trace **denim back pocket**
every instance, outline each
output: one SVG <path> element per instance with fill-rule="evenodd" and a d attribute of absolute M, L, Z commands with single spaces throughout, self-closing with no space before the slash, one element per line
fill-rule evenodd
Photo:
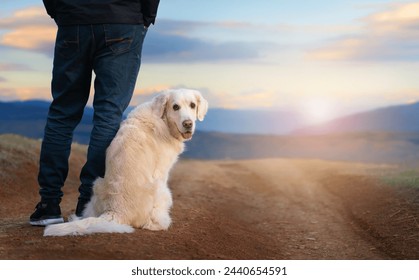
<path fill-rule="evenodd" d="M 55 52 L 61 56 L 65 58 L 71 58 L 78 54 L 79 50 L 79 26 L 60 26 L 58 29 L 55 48 Z"/>
<path fill-rule="evenodd" d="M 104 24 L 104 30 L 106 46 L 115 54 L 120 54 L 129 51 L 135 37 L 136 29 L 136 25 L 120 24 Z"/>

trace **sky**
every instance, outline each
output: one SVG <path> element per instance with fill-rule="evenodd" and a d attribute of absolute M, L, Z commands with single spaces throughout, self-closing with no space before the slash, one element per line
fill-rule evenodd
<path fill-rule="evenodd" d="M 209 103 L 211 108 L 298 111 L 305 115 L 307 122 L 320 122 L 342 115 L 394 105 L 419 102 L 419 1 L 354 0 L 316 1 L 264 0 L 260 1 L 238 0 L 161 0 L 156 24 L 150 28 L 144 43 L 142 65 L 131 105 L 136 105 L 149 99 L 154 94 L 165 89 L 182 87 L 200 90 Z M 16 0 L 3 0 L 0 12 L 0 101 L 39 99 L 51 100 L 50 87 L 54 40 L 57 29 L 54 22 L 45 12 L 42 1 Z"/>

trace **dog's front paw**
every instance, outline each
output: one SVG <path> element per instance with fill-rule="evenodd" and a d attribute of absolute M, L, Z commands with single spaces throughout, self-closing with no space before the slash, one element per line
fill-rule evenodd
<path fill-rule="evenodd" d="M 145 229 L 151 230 L 154 231 L 166 230 L 170 227 L 171 223 L 171 219 L 169 215 L 164 216 L 166 217 L 159 216 L 159 221 L 150 220 L 142 227 Z"/>

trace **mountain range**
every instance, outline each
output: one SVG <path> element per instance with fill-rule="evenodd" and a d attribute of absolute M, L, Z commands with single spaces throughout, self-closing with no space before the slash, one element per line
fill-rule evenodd
<path fill-rule="evenodd" d="M 257 134 L 280 135 L 294 134 L 303 135 L 366 132 L 410 132 L 419 131 L 419 103 L 400 105 L 387 107 L 341 117 L 325 123 L 305 127 L 301 114 L 289 111 L 259 110 L 238 110 L 214 108 L 209 110 L 204 122 L 196 124 L 200 131 L 242 134 Z M 22 134 L 34 138 L 41 138 L 50 102 L 39 100 L 29 100 L 26 101 L 0 102 L 0 133 L 13 133 Z M 86 143 L 86 137 L 89 133 L 92 121 L 93 113 L 93 107 L 86 107 L 83 118 L 75 134 L 76 138 L 81 143 Z M 129 113 L 134 107 L 130 107 L 125 112 Z"/>
<path fill-rule="evenodd" d="M 342 133 L 387 131 L 388 132 L 419 132 L 419 103 L 410 104 L 386 107 L 342 117 L 325 123 L 313 126 L 304 127 L 294 130 L 292 134 L 303 134 L 307 135 L 318 134 Z"/>
<path fill-rule="evenodd" d="M 186 158 L 215 159 L 233 159 L 279 157 L 299 157 L 372 162 L 413 163 L 419 162 L 419 103 L 377 109 L 339 118 L 332 121 L 314 126 L 303 126 L 302 120 L 297 114 L 289 112 L 232 110 L 224 109 L 210 109 L 204 121 L 197 123 L 197 131 L 191 142 L 187 142 L 187 149 L 182 156 Z M 42 139 L 49 103 L 44 101 L 30 100 L 31 101 L 0 102 L 0 134 L 10 133 L 38 139 Z M 93 109 L 87 106 L 82 120 L 74 134 L 74 141 L 83 144 L 88 144 L 92 123 Z"/>

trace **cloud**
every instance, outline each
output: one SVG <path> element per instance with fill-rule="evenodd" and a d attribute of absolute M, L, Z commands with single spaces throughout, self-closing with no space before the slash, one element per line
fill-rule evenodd
<path fill-rule="evenodd" d="M 160 19 L 155 26 L 151 27 L 144 44 L 143 59 L 148 62 L 155 63 L 187 63 L 202 62 L 239 61 L 256 60 L 263 57 L 269 51 L 277 48 L 276 44 L 268 41 L 262 42 L 243 40 L 234 36 L 242 32 L 248 34 L 249 30 L 258 30 L 257 26 L 244 22 L 208 22 L 173 20 Z M 46 13 L 43 7 L 31 7 L 17 11 L 9 17 L 0 19 L 0 30 L 6 31 L 0 37 L 0 46 L 31 51 L 45 54 L 51 56 L 53 52 L 55 37 L 57 28 L 54 22 Z M 273 26 L 274 29 L 283 27 Z"/>
<path fill-rule="evenodd" d="M 0 43 L 5 46 L 21 49 L 35 51 L 47 54 L 49 55 L 52 54 L 53 45 L 55 38 L 56 28 L 52 27 L 47 28 L 38 26 L 27 26 L 25 27 L 20 27 L 6 34 L 1 38 Z"/>
<path fill-rule="evenodd" d="M 30 7 L 15 11 L 11 16 L 4 18 L 0 18 L 0 28 L 5 29 L 12 29 L 17 28 L 23 26 L 37 25 L 38 26 L 47 26 L 54 25 L 54 23 L 51 19 L 46 13 L 44 8 L 40 6 Z"/>
<path fill-rule="evenodd" d="M 419 2 L 411 2 L 413 3 L 395 4 L 386 7 L 386 10 L 372 14 L 361 20 L 363 26 L 362 31 L 357 34 L 349 34 L 330 40 L 326 45 L 310 51 L 306 54 L 309 59 L 322 60 L 385 61 L 419 61 Z"/>
<path fill-rule="evenodd" d="M 215 96 L 219 101 L 217 107 L 234 109 L 259 108 L 271 108 L 275 106 L 277 99 L 277 95 L 274 91 L 260 88 L 255 88 L 242 91 L 237 94 L 223 93 L 219 93 Z"/>
<path fill-rule="evenodd" d="M 32 71 L 33 69 L 26 65 L 18 63 L 0 63 L 0 71 Z"/>
<path fill-rule="evenodd" d="M 56 29 L 57 29 L 54 23 L 47 15 L 44 9 L 40 7 L 31 7 L 17 11 L 9 17 L 0 19 L 0 30 L 6 30 L 4 34 L 0 37 L 0 45 L 8 47 L 44 53 L 50 55 L 52 54 L 53 45 L 55 40 Z"/>
<path fill-rule="evenodd" d="M 15 90 L 10 88 L 0 88 L 0 101 L 10 101 L 17 100 L 20 98 L 17 95 Z"/>
<path fill-rule="evenodd" d="M 4 72 L 21 71 L 33 71 L 33 69 L 26 65 L 18 63 L 0 63 L 0 72 Z M 0 76 L 0 83 L 8 82 L 9 80 L 5 78 Z M 0 94 L 1 92 L 2 88 L 1 90 L 0 88 Z"/>
<path fill-rule="evenodd" d="M 220 107 L 222 103 L 219 99 L 216 94 L 212 93 L 209 89 L 205 88 L 195 88 L 184 85 L 177 84 L 179 85 L 157 85 L 150 87 L 146 88 L 142 88 L 135 90 L 134 95 L 131 101 L 131 106 L 135 106 L 145 102 L 149 101 L 156 95 L 168 89 L 173 89 L 188 88 L 192 89 L 197 90 L 205 97 L 212 106 Z"/>
<path fill-rule="evenodd" d="M 140 88 L 135 90 L 131 101 L 131 106 L 135 106 L 143 103 L 150 100 L 157 94 L 167 89 L 172 88 L 172 87 L 165 85 L 156 85 L 151 87 L 145 88 Z"/>
<path fill-rule="evenodd" d="M 257 29 L 256 27 L 243 22 L 205 22 L 170 20 L 160 19 L 155 26 L 151 27 L 144 44 L 143 53 L 143 59 L 148 62 L 157 63 L 184 63 L 205 62 L 238 61 L 254 60 L 262 57 L 267 50 L 275 48 L 275 44 L 268 42 L 245 41 L 237 39 L 221 39 L 217 34 L 225 32 L 237 35 L 237 29 L 245 30 L 250 28 Z M 43 7 L 31 7 L 17 11 L 9 17 L 0 19 L 0 30 L 5 30 L 4 34 L 0 36 L 0 46 L 31 51 L 45 54 L 51 56 L 53 51 L 57 27 L 46 13 Z"/>
<path fill-rule="evenodd" d="M 261 55 L 264 48 L 258 43 L 230 42 L 217 42 L 196 38 L 192 38 L 181 35 L 173 35 L 156 32 L 151 31 L 144 44 L 143 58 L 147 61 L 160 63 L 170 63 L 205 62 L 232 61 L 240 61 L 259 58 Z"/>
<path fill-rule="evenodd" d="M 4 101 L 17 100 L 40 99 L 47 99 L 47 100 L 51 99 L 50 89 L 47 87 L 18 87 L 16 88 L 0 88 L 0 99 Z"/>
<path fill-rule="evenodd" d="M 263 57 L 266 52 L 277 46 L 272 42 L 267 42 L 245 41 L 237 38 L 233 39 L 219 35 L 225 33 L 234 34 L 238 33 L 237 29 L 246 30 L 248 24 L 240 22 L 207 22 L 187 21 L 167 20 L 163 19 L 158 21 L 155 26 L 151 27 L 144 44 L 143 58 L 147 61 L 158 63 L 220 62 L 221 61 L 241 61 L 254 60 Z M 248 34 L 249 30 L 245 33 Z"/>
<path fill-rule="evenodd" d="M 258 88 L 246 90 L 236 94 L 232 94 L 228 92 L 215 92 L 205 87 L 200 87 L 196 88 L 185 85 L 157 85 L 152 87 L 139 89 L 135 90 L 134 95 L 131 101 L 131 106 L 135 106 L 151 100 L 156 95 L 167 89 L 171 89 L 188 88 L 198 90 L 208 102 L 211 108 L 228 108 L 232 109 L 243 108 L 271 108 L 274 104 L 277 94 Z"/>

